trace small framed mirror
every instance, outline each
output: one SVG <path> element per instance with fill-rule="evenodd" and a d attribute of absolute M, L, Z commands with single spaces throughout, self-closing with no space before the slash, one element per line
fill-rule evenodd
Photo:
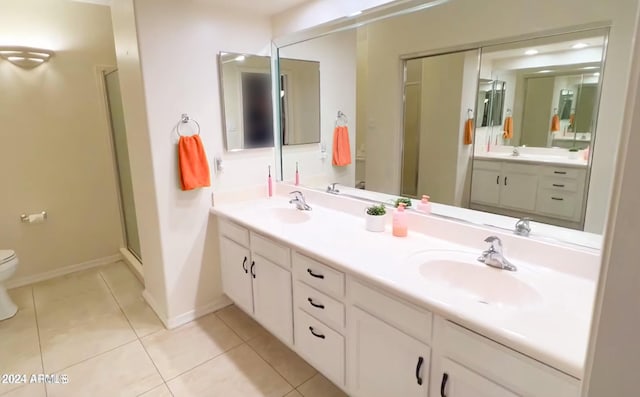
<path fill-rule="evenodd" d="M 247 149 L 274 147 L 272 90 L 270 64 L 270 57 L 226 52 L 220 52 L 218 58 L 224 137 L 226 151 L 235 151 Z"/>

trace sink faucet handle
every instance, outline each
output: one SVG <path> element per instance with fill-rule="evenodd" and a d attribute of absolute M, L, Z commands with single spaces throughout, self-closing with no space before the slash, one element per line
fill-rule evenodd
<path fill-rule="evenodd" d="M 336 189 L 336 185 L 340 184 L 337 182 L 336 182 L 329 184 L 329 186 L 327 188 L 327 192 L 332 193 L 339 193 L 339 191 L 340 190 Z"/>
<path fill-rule="evenodd" d="M 490 243 L 491 243 L 491 248 L 490 246 L 489 252 L 496 252 L 502 254 L 502 243 L 499 237 L 495 236 L 489 236 L 483 241 Z"/>
<path fill-rule="evenodd" d="M 529 236 L 529 235 L 531 231 L 530 222 L 532 219 L 528 217 L 524 217 L 517 221 L 517 222 L 515 226 L 515 233 L 522 236 Z"/>
<path fill-rule="evenodd" d="M 294 198 L 299 198 L 304 197 L 301 191 L 293 191 L 289 193 L 289 195 L 293 195 L 296 197 Z"/>

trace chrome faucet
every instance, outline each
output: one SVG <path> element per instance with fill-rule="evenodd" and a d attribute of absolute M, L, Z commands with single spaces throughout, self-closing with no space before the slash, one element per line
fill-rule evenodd
<path fill-rule="evenodd" d="M 513 146 L 512 156 L 516 157 L 519 156 L 520 156 L 520 154 L 519 150 L 517 146 Z"/>
<path fill-rule="evenodd" d="M 530 223 L 531 219 L 531 218 L 527 217 L 523 217 L 515 224 L 515 228 L 514 233 L 518 235 L 528 237 L 531 231 Z"/>
<path fill-rule="evenodd" d="M 506 259 L 503 254 L 503 249 L 501 240 L 496 236 L 489 236 L 483 241 L 491 243 L 491 247 L 487 250 L 482 253 L 478 260 L 486 265 L 500 269 L 511 271 L 517 271 L 516 266 Z"/>
<path fill-rule="evenodd" d="M 293 195 L 294 195 L 294 198 L 289 201 L 290 204 L 295 204 L 297 209 L 299 210 L 308 211 L 312 209 L 306 202 L 303 193 L 299 191 L 293 191 L 288 194 Z"/>
<path fill-rule="evenodd" d="M 337 194 L 340 192 L 336 187 L 336 185 L 338 185 L 337 181 L 336 183 L 332 183 L 329 185 L 328 186 L 326 191 L 328 192 L 326 193 Z"/>

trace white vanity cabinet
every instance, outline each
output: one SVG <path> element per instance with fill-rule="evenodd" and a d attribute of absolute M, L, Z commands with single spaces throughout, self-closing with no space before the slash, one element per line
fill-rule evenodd
<path fill-rule="evenodd" d="M 228 221 L 219 220 L 221 256 L 221 270 L 223 290 L 227 296 L 246 312 L 253 315 L 264 327 L 282 340 L 290 344 L 293 342 L 292 284 L 290 268 L 290 249 L 263 237 Z"/>
<path fill-rule="evenodd" d="M 583 216 L 584 194 L 586 179 L 586 168 L 567 167 L 534 163 L 518 164 L 513 161 L 489 160 L 476 160 L 473 165 L 471 196 L 471 209 L 485 210 L 510 216 L 530 216 L 536 219 L 542 219 L 547 222 L 569 227 L 575 227 L 582 223 Z"/>

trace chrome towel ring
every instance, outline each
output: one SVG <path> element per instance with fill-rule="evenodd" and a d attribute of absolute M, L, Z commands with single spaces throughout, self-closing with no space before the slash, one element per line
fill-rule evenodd
<path fill-rule="evenodd" d="M 199 123 L 194 119 L 190 118 L 190 116 L 187 116 L 189 115 L 185 113 L 181 115 L 181 119 L 176 128 L 176 131 L 179 136 L 186 136 L 180 133 L 180 126 L 187 123 L 192 122 L 196 125 L 197 129 L 197 131 L 195 135 L 200 135 L 200 131 L 201 129 Z"/>
<path fill-rule="evenodd" d="M 348 124 L 348 119 L 346 115 L 341 111 L 338 111 L 337 113 L 337 117 L 335 122 L 335 126 L 337 127 L 340 126 L 347 126 Z"/>

